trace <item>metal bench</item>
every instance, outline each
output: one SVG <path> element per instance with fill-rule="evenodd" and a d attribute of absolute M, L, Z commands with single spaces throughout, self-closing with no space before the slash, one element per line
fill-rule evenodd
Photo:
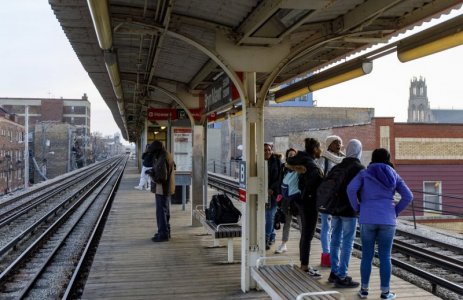
<path fill-rule="evenodd" d="M 327 291 L 319 284 L 317 280 L 312 278 L 299 268 L 294 265 L 289 257 L 263 257 L 258 259 L 256 266 L 251 268 L 251 276 L 264 291 L 274 300 L 291 300 L 295 299 L 299 300 L 306 299 L 324 299 L 329 300 L 340 299 L 344 299 L 341 293 L 337 291 Z M 282 258 L 286 258 L 290 260 L 290 264 L 280 265 L 264 265 L 263 262 L 270 259 L 276 259 L 281 260 Z"/>
<path fill-rule="evenodd" d="M 233 244 L 233 238 L 237 238 L 241 237 L 241 225 L 237 223 L 216 224 L 212 221 L 206 219 L 206 217 L 203 205 L 198 205 L 193 211 L 193 215 L 197 220 L 201 222 L 208 233 L 212 235 L 214 239 L 214 243 L 213 247 L 220 247 L 219 239 L 227 239 L 227 247 L 228 251 L 227 259 L 227 263 L 234 263 Z"/>

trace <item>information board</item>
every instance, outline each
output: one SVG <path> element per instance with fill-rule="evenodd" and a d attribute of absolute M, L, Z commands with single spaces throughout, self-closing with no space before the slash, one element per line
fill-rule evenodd
<path fill-rule="evenodd" d="M 191 128 L 173 128 L 173 156 L 176 166 L 176 172 L 192 172 L 192 132 Z"/>

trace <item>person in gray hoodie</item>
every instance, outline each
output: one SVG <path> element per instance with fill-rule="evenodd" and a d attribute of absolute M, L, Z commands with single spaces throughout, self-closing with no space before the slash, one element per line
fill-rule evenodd
<path fill-rule="evenodd" d="M 390 281 L 392 268 L 391 261 L 391 255 L 393 240 L 395 233 L 397 216 L 409 205 L 413 198 L 413 194 L 400 176 L 396 172 L 393 165 L 390 160 L 390 153 L 384 148 L 374 149 L 372 156 L 372 160 L 367 169 L 360 172 L 350 183 L 347 188 L 347 192 L 350 203 L 354 211 L 360 214 L 359 221 L 361 229 L 362 255 L 360 270 L 361 274 L 361 288 L 358 294 L 360 298 L 368 298 L 368 293 L 369 283 L 376 242 L 378 245 L 378 253 L 380 264 L 380 275 L 381 299 L 395 299 L 397 294 L 390 292 Z M 394 196 L 397 191 L 402 196 L 398 203 L 394 203 Z"/>
<path fill-rule="evenodd" d="M 339 188 L 336 199 L 336 210 L 331 213 L 332 219 L 332 229 L 330 246 L 331 272 L 328 281 L 335 284 L 337 288 L 354 288 L 359 286 L 359 282 L 353 281 L 351 277 L 347 275 L 354 240 L 356 232 L 357 222 L 357 215 L 351 206 L 347 194 L 347 185 L 359 172 L 365 168 L 360 161 L 362 153 L 362 145 L 360 141 L 356 139 L 351 139 L 347 145 L 346 150 L 346 156 L 341 163 L 333 167 L 331 171 L 332 175 L 337 174 L 341 176 Z"/>

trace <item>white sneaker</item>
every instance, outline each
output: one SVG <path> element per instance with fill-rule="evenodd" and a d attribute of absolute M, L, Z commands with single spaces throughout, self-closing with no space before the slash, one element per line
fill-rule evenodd
<path fill-rule="evenodd" d="M 281 244 L 275 251 L 275 253 L 279 254 L 283 253 L 287 251 L 287 247 L 286 244 Z"/>
<path fill-rule="evenodd" d="M 146 187 L 147 192 L 148 191 L 151 191 L 151 187 Z"/>
<path fill-rule="evenodd" d="M 143 188 L 139 186 L 135 186 L 134 189 L 141 190 L 143 190 Z"/>

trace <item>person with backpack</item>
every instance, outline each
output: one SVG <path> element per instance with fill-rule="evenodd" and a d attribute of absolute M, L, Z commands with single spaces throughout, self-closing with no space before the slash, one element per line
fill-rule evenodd
<path fill-rule="evenodd" d="M 395 299 L 397 294 L 390 292 L 390 281 L 392 268 L 391 261 L 391 253 L 396 227 L 397 217 L 410 203 L 413 199 L 413 194 L 400 176 L 396 172 L 393 165 L 390 160 L 390 153 L 384 148 L 374 149 L 372 156 L 372 160 L 366 170 L 362 170 L 350 183 L 347 188 L 347 192 L 350 203 L 354 211 L 360 214 L 359 218 L 362 249 L 362 256 L 360 268 L 361 278 L 361 288 L 358 293 L 358 296 L 363 299 L 368 298 L 369 281 L 372 268 L 372 262 L 375 252 L 375 243 L 378 243 L 378 252 L 380 264 L 380 277 L 381 299 Z M 401 197 L 398 203 L 394 203 L 394 195 L 397 191 Z"/>
<path fill-rule="evenodd" d="M 331 271 L 327 282 L 334 283 L 337 288 L 354 288 L 359 286 L 359 282 L 353 281 L 351 277 L 347 275 L 351 255 L 357 226 L 357 215 L 351 206 L 347 194 L 347 185 L 359 172 L 365 168 L 360 161 L 362 150 L 362 145 L 360 141 L 356 139 L 351 139 L 347 145 L 346 150 L 346 156 L 341 163 L 333 167 L 320 186 L 317 195 L 317 201 L 321 202 L 321 198 L 328 195 L 328 192 L 323 192 L 324 185 L 328 184 L 327 188 L 331 190 L 332 196 L 325 201 L 333 201 L 331 204 L 324 203 L 325 207 L 334 207 L 330 211 L 332 218 L 331 224 L 332 228 L 330 248 Z"/>
<path fill-rule="evenodd" d="M 159 141 L 155 140 L 150 145 L 149 149 L 153 154 L 153 166 L 151 170 L 151 178 L 155 187 L 156 215 L 157 227 L 158 231 L 152 238 L 152 242 L 164 242 L 169 240 L 171 234 L 169 221 L 170 219 L 170 201 L 171 197 L 175 192 L 175 171 L 173 157 L 165 148 L 163 144 Z"/>
<path fill-rule="evenodd" d="M 282 242 L 275 251 L 275 253 L 280 254 L 286 252 L 287 248 L 286 244 L 289 239 L 289 234 L 291 226 L 292 217 L 293 213 L 290 206 L 294 206 L 295 199 L 300 197 L 301 193 L 298 186 L 298 173 L 290 169 L 283 163 L 282 168 L 280 173 L 281 181 L 281 200 L 278 204 L 280 208 L 284 215 L 284 224 L 282 232 Z M 289 148 L 286 152 L 285 156 L 286 160 L 290 157 L 296 156 L 297 151 L 293 148 Z"/>
<path fill-rule="evenodd" d="M 322 181 L 323 177 L 323 172 L 315 161 L 321 155 L 320 143 L 317 139 L 311 138 L 305 138 L 305 151 L 300 151 L 293 157 L 287 158 L 287 167 L 299 172 L 299 182 L 298 186 L 301 191 L 301 198 L 294 200 L 299 213 L 301 223 L 300 224 L 301 237 L 299 245 L 300 259 L 301 264 L 300 268 L 314 278 L 322 278 L 318 270 L 308 266 L 310 254 L 311 244 L 315 231 L 318 215 L 316 204 L 316 192 L 318 187 Z"/>
<path fill-rule="evenodd" d="M 276 234 L 275 235 L 274 224 L 275 214 L 277 210 L 276 198 L 280 191 L 279 183 L 281 164 L 280 155 L 273 153 L 273 145 L 269 143 L 264 143 L 264 158 L 267 163 L 268 167 L 268 201 L 265 208 L 265 228 L 266 250 L 269 250 L 274 243 Z"/>
<path fill-rule="evenodd" d="M 323 152 L 321 156 L 318 161 L 319 166 L 323 171 L 325 178 L 329 173 L 333 167 L 341 162 L 345 156 L 341 151 L 342 145 L 342 140 L 339 136 L 335 135 L 331 135 L 326 138 L 325 143 L 327 150 Z M 320 235 L 320 239 L 322 247 L 321 261 L 320 265 L 323 267 L 330 267 L 331 263 L 330 256 L 330 247 L 331 225 L 331 215 L 324 213 L 320 213 L 321 228 Z"/>
<path fill-rule="evenodd" d="M 151 190 L 151 180 L 149 174 L 148 176 L 149 171 L 152 167 L 153 161 L 153 153 L 149 151 L 149 144 L 147 144 L 145 148 L 145 150 L 142 155 L 142 168 L 140 176 L 139 184 L 133 188 L 140 190 L 143 190 L 146 183 L 146 190 Z"/>

